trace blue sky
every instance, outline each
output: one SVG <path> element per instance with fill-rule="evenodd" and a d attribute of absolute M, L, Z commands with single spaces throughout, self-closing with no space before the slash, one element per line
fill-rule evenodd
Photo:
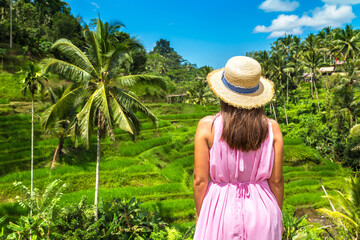
<path fill-rule="evenodd" d="M 103 21 L 120 21 L 126 25 L 124 31 L 138 38 L 149 52 L 155 45 L 156 41 L 162 38 L 169 40 L 172 47 L 185 59 L 200 66 L 208 65 L 217 68 L 223 67 L 231 56 L 242 55 L 249 51 L 258 50 L 266 50 L 270 48 L 270 43 L 286 33 L 305 37 L 312 32 L 316 32 L 326 26 L 341 27 L 351 23 L 356 28 L 360 28 L 360 0 L 236 0 L 210 0 L 206 1 L 182 0 L 101 0 L 66 0 L 70 5 L 73 14 L 82 16 L 86 22 L 97 17 L 99 12 Z"/>

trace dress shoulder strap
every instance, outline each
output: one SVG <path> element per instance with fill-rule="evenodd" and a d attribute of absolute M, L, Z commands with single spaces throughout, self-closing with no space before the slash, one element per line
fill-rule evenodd
<path fill-rule="evenodd" d="M 223 124 L 223 122 L 221 112 L 220 112 L 216 114 L 214 120 L 214 144 L 220 140 L 222 132 Z"/>

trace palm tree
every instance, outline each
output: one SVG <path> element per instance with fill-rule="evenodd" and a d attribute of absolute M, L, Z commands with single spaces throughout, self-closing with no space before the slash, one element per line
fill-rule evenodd
<path fill-rule="evenodd" d="M 334 49 L 333 43 L 334 33 L 331 28 L 330 26 L 324 28 L 317 34 L 317 38 L 319 42 L 319 51 L 323 53 L 324 62 L 328 62 L 327 61 L 332 59 L 333 53 L 333 47 Z"/>
<path fill-rule="evenodd" d="M 166 58 L 160 54 L 158 53 L 153 53 L 148 55 L 146 65 L 146 70 L 149 72 L 159 73 L 163 74 L 167 73 L 168 70 L 167 69 Z"/>
<path fill-rule="evenodd" d="M 311 33 L 311 35 L 310 33 L 302 44 L 302 50 L 306 52 L 315 51 L 317 51 L 319 48 L 319 40 L 315 35 Z"/>
<path fill-rule="evenodd" d="M 218 98 L 214 95 L 208 84 L 206 80 L 207 75 L 214 69 L 208 66 L 203 66 L 205 67 L 200 68 L 200 74 L 195 79 L 196 83 L 194 87 L 193 87 L 187 92 L 190 96 L 190 101 L 195 104 L 204 105 L 211 104 L 215 104 L 218 102 Z"/>
<path fill-rule="evenodd" d="M 193 88 L 192 87 L 188 93 L 190 96 L 190 101 L 195 104 L 204 105 L 211 104 L 215 104 L 218 102 L 218 98 L 214 95 L 212 91 L 208 85 L 206 81 L 200 80 L 198 80 Z"/>
<path fill-rule="evenodd" d="M 120 87 L 131 86 L 140 81 L 158 85 L 165 89 L 165 84 L 162 78 L 148 75 L 132 75 L 124 76 L 123 72 L 121 68 L 123 61 L 129 57 L 129 52 L 142 46 L 135 39 L 129 39 L 122 42 L 117 41 L 113 33 L 123 26 L 120 24 L 112 26 L 97 19 L 96 31 L 91 31 L 87 25 L 84 31 L 85 40 L 88 46 L 85 53 L 66 39 L 60 39 L 53 44 L 52 48 L 60 51 L 67 60 L 53 59 L 48 59 L 45 63 L 45 68 L 47 72 L 51 71 L 61 74 L 73 82 L 69 90 L 52 106 L 44 112 L 42 119 L 42 126 L 46 128 L 49 125 L 53 124 L 56 120 L 64 118 L 74 101 L 80 98 L 84 101 L 84 105 L 77 115 L 73 127 L 75 132 L 79 133 L 84 144 L 88 149 L 90 142 L 90 136 L 96 126 L 97 132 L 97 158 L 96 173 L 95 196 L 95 218 L 98 219 L 98 200 L 101 136 L 109 135 L 115 143 L 113 131 L 114 126 L 116 125 L 132 134 L 136 134 L 139 130 L 139 121 L 135 115 L 133 110 L 139 110 L 152 120 L 157 127 L 157 119 L 150 110 L 139 101 L 132 92 Z"/>
<path fill-rule="evenodd" d="M 76 109 L 80 103 L 74 101 L 74 104 L 70 106 L 73 109 L 69 109 L 66 118 L 68 119 L 61 119 L 50 126 L 48 124 L 46 131 L 55 137 L 59 139 L 59 142 L 54 152 L 52 161 L 50 165 L 50 169 L 54 169 L 56 164 L 57 159 L 63 152 L 64 142 L 66 138 L 70 135 L 72 129 L 71 127 L 74 120 L 76 116 Z M 52 104 L 56 104 L 59 99 L 64 95 L 64 93 L 68 92 L 69 90 L 66 85 L 62 85 L 54 88 L 49 87 L 47 93 L 49 94 Z"/>
<path fill-rule="evenodd" d="M 28 90 L 31 94 L 32 108 L 31 116 L 32 114 L 31 131 L 31 184 L 30 193 L 32 197 L 33 191 L 33 170 L 34 160 L 33 156 L 34 148 L 34 97 L 35 93 L 39 90 L 40 91 L 44 89 L 44 85 L 42 81 L 42 80 L 46 80 L 46 76 L 41 73 L 41 71 L 40 67 L 33 62 L 32 61 L 28 61 L 19 73 L 20 73 L 22 80 L 23 87 L 22 90 L 22 94 L 25 96 Z M 30 217 L 32 214 L 32 209 L 30 209 Z"/>
<path fill-rule="evenodd" d="M 334 100 L 340 108 L 340 113 L 342 118 L 349 119 L 349 128 L 353 127 L 353 117 L 355 120 L 355 125 L 357 122 L 357 115 L 359 110 L 358 107 L 360 103 L 356 97 L 355 92 L 355 88 L 359 88 L 359 84 L 354 81 L 358 76 L 357 72 L 360 67 L 360 64 L 356 61 L 350 60 L 343 64 L 345 69 L 347 76 L 341 79 L 339 83 L 334 89 Z"/>
<path fill-rule="evenodd" d="M 283 91 L 283 81 L 285 80 L 286 81 L 287 91 L 286 93 L 287 99 L 288 102 L 288 87 L 290 75 L 293 71 L 293 63 L 290 63 L 286 64 L 285 57 L 280 55 L 276 53 L 273 53 L 270 59 L 270 63 L 271 69 L 270 78 L 276 80 L 274 84 L 279 85 L 275 87 L 280 90 L 279 97 Z M 284 103 L 285 117 L 286 123 L 288 126 L 288 122 L 286 110 L 286 106 L 285 97 L 284 98 Z"/>
<path fill-rule="evenodd" d="M 271 56 L 269 52 L 267 51 L 259 51 L 254 53 L 254 59 L 256 59 L 261 65 L 262 71 L 262 75 L 267 78 L 269 78 L 270 72 L 271 71 L 270 66 L 270 58 Z"/>
<path fill-rule="evenodd" d="M 311 74 L 312 74 L 311 85 L 311 93 L 313 93 L 313 86 L 315 91 L 317 102 L 318 108 L 319 114 L 320 112 L 320 107 L 319 103 L 318 94 L 316 86 L 316 79 L 317 81 L 316 74 L 317 72 L 322 66 L 326 65 L 328 65 L 323 62 L 323 58 L 321 54 L 319 52 L 313 50 L 307 51 L 304 55 L 303 65 L 308 69 L 309 69 Z"/>
<path fill-rule="evenodd" d="M 360 43 L 360 32 L 353 29 L 354 28 L 350 25 L 346 25 L 345 29 L 341 29 L 338 33 L 335 34 L 333 44 L 335 45 L 334 47 L 334 51 L 336 51 L 340 53 L 344 59 L 344 61 L 348 61 L 349 59 L 353 59 L 357 56 L 360 51 L 359 45 Z"/>

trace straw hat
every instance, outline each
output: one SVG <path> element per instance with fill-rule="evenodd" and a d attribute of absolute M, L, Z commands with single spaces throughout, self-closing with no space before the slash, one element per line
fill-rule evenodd
<path fill-rule="evenodd" d="M 208 74 L 207 80 L 212 90 L 220 99 L 229 104 L 236 107 L 248 109 L 261 107 L 270 101 L 274 94 L 274 85 L 272 81 L 268 80 L 261 76 L 261 66 L 257 61 L 251 58 L 243 56 L 235 56 L 228 60 L 225 68 L 216 70 Z"/>

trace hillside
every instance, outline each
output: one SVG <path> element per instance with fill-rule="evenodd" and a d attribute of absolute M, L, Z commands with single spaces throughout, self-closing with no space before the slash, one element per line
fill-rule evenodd
<path fill-rule="evenodd" d="M 143 119 L 141 134 L 133 142 L 128 134 L 120 130 L 115 131 L 117 147 L 107 138 L 102 141 L 102 158 L 100 176 L 100 198 L 106 200 L 135 197 L 143 202 L 143 206 L 153 211 L 157 210 L 166 221 L 186 229 L 194 223 L 195 212 L 192 189 L 193 155 L 193 141 L 197 123 L 203 116 L 212 115 L 219 111 L 218 107 L 213 106 L 207 107 L 190 104 L 148 104 L 159 119 L 159 127 L 156 131 L 153 125 Z M 309 220 L 317 222 L 320 218 L 313 210 L 328 205 L 327 199 L 323 197 L 322 183 L 331 195 L 336 190 L 344 190 L 343 178 L 349 175 L 350 171 L 324 158 L 314 149 L 305 145 L 301 138 L 293 139 L 285 136 L 284 141 L 285 146 L 284 153 L 285 200 L 284 209 L 290 213 L 295 212 L 298 216 L 309 214 Z M 62 179 L 67 185 L 64 195 L 60 204 L 64 205 L 80 201 L 81 197 L 85 195 L 91 203 L 94 198 L 96 148 L 95 137 L 88 151 L 82 147 L 74 148 L 69 138 L 65 145 L 67 153 L 54 170 L 49 170 L 49 165 L 58 140 L 42 133 L 37 124 L 35 128 L 35 156 L 34 187 L 42 188 L 55 179 Z M 1 165 L 0 188 L 1 194 L 0 215 L 9 217 L 9 221 L 23 211 L 14 201 L 15 197 L 18 193 L 13 185 L 13 181 L 20 181 L 30 186 L 30 159 L 30 114 L 18 114 L 17 115 L 1 116 L 1 135 L 0 153 Z M 284 127 L 285 132 L 290 130 Z"/>

